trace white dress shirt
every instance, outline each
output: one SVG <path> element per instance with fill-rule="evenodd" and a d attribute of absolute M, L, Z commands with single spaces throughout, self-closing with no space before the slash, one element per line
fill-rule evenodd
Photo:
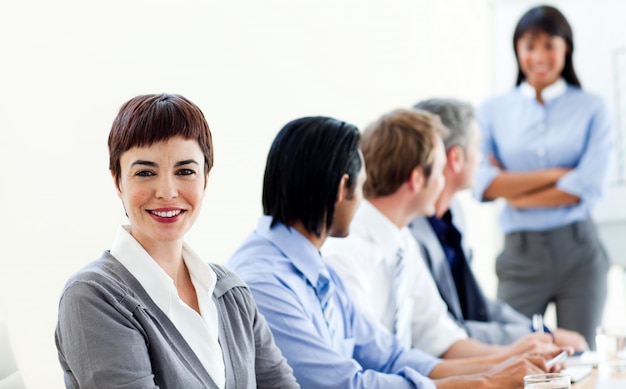
<path fill-rule="evenodd" d="M 389 220 L 368 201 L 363 201 L 357 211 L 350 228 L 350 236 L 343 238 L 328 238 L 322 248 L 323 258 L 338 272 L 355 303 L 364 313 L 391 331 L 394 325 L 393 268 L 398 248 L 402 247 L 406 263 L 405 267 L 409 280 L 402 299 L 411 306 L 410 315 L 404 320 L 411 320 L 412 346 L 435 356 L 440 356 L 459 340 L 467 338 L 467 333 L 449 317 L 446 304 L 441 298 L 434 282 L 420 255 L 419 248 L 407 227 L 400 229 Z"/>
<path fill-rule="evenodd" d="M 198 300 L 201 315 L 182 301 L 179 296 L 173 280 L 129 233 L 129 226 L 121 226 L 118 231 L 110 252 L 137 279 L 148 294 L 173 323 L 189 345 L 219 388 L 225 388 L 225 368 L 221 346 L 218 341 L 218 318 L 217 309 L 211 297 L 216 283 L 216 276 L 212 269 L 194 252 L 185 244 L 183 248 L 183 259 L 189 271 Z"/>

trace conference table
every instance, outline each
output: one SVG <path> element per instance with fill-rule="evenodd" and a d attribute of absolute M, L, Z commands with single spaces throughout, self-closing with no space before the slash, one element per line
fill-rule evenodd
<path fill-rule="evenodd" d="M 595 389 L 597 384 L 598 378 L 598 369 L 594 368 L 591 374 L 580 381 L 576 383 L 572 384 L 572 389 Z"/>
<path fill-rule="evenodd" d="M 572 384 L 572 389 L 611 389 L 626 388 L 626 373 L 615 374 L 608 378 L 609 379 L 600 378 L 598 369 L 594 368 L 591 374 L 576 383 Z"/>

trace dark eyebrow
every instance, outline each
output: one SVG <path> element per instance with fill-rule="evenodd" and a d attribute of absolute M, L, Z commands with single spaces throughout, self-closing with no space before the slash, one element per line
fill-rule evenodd
<path fill-rule="evenodd" d="M 192 159 L 188 159 L 190 160 L 185 160 L 177 162 L 175 165 L 176 167 L 181 166 L 182 166 L 190 164 L 200 165 L 198 162 Z"/>
<path fill-rule="evenodd" d="M 153 167 L 158 167 L 158 164 L 154 162 L 150 161 L 142 160 L 136 160 L 138 161 L 134 161 L 131 165 L 131 167 L 137 165 L 143 165 Z M 185 165 L 192 164 L 199 165 L 199 163 L 192 159 L 188 159 L 190 160 L 185 160 L 177 162 L 174 167 L 184 166 Z"/>
<path fill-rule="evenodd" d="M 134 161 L 131 165 L 131 167 L 137 165 L 144 165 L 153 167 L 157 167 L 158 165 L 154 162 L 143 160 L 136 160 L 138 161 Z"/>

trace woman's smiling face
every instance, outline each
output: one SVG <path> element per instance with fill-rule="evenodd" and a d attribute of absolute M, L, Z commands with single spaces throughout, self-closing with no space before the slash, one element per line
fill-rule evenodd
<path fill-rule="evenodd" d="M 149 253 L 152 246 L 167 242 L 182 242 L 185 234 L 191 227 L 199 215 L 209 174 L 205 175 L 204 156 L 196 140 L 187 140 L 178 136 L 158 142 L 146 147 L 134 147 L 121 154 L 120 162 L 121 174 L 118 187 L 118 194 L 122 201 L 130 221 L 131 234 Z"/>
<path fill-rule="evenodd" d="M 519 38 L 516 44 L 516 48 L 520 69 L 526 78 L 527 82 L 537 90 L 541 90 L 558 80 L 562 73 L 565 65 L 565 58 L 568 50 L 568 46 L 566 42 L 562 37 L 549 35 L 543 32 L 538 33 L 526 33 Z"/>

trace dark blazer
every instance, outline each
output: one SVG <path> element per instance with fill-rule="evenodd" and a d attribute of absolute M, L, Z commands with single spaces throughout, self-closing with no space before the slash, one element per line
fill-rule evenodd
<path fill-rule="evenodd" d="M 443 299 L 447 303 L 449 314 L 459 325 L 465 329 L 470 337 L 489 344 L 509 344 L 531 332 L 529 319 L 502 301 L 489 299 L 485 297 L 471 269 L 471 252 L 465 239 L 461 239 L 466 261 L 464 267 L 465 271 L 463 275 L 466 289 L 458 292 L 455 283 L 442 247 L 432 227 L 425 217 L 418 217 L 411 222 L 409 227 L 419 245 L 423 258 L 433 277 Z M 459 203 L 453 199 L 450 208 L 455 226 L 462 235 L 465 227 L 462 210 Z M 469 294 L 470 310 L 475 313 L 473 318 L 464 318 L 459 297 L 459 293 Z"/>

